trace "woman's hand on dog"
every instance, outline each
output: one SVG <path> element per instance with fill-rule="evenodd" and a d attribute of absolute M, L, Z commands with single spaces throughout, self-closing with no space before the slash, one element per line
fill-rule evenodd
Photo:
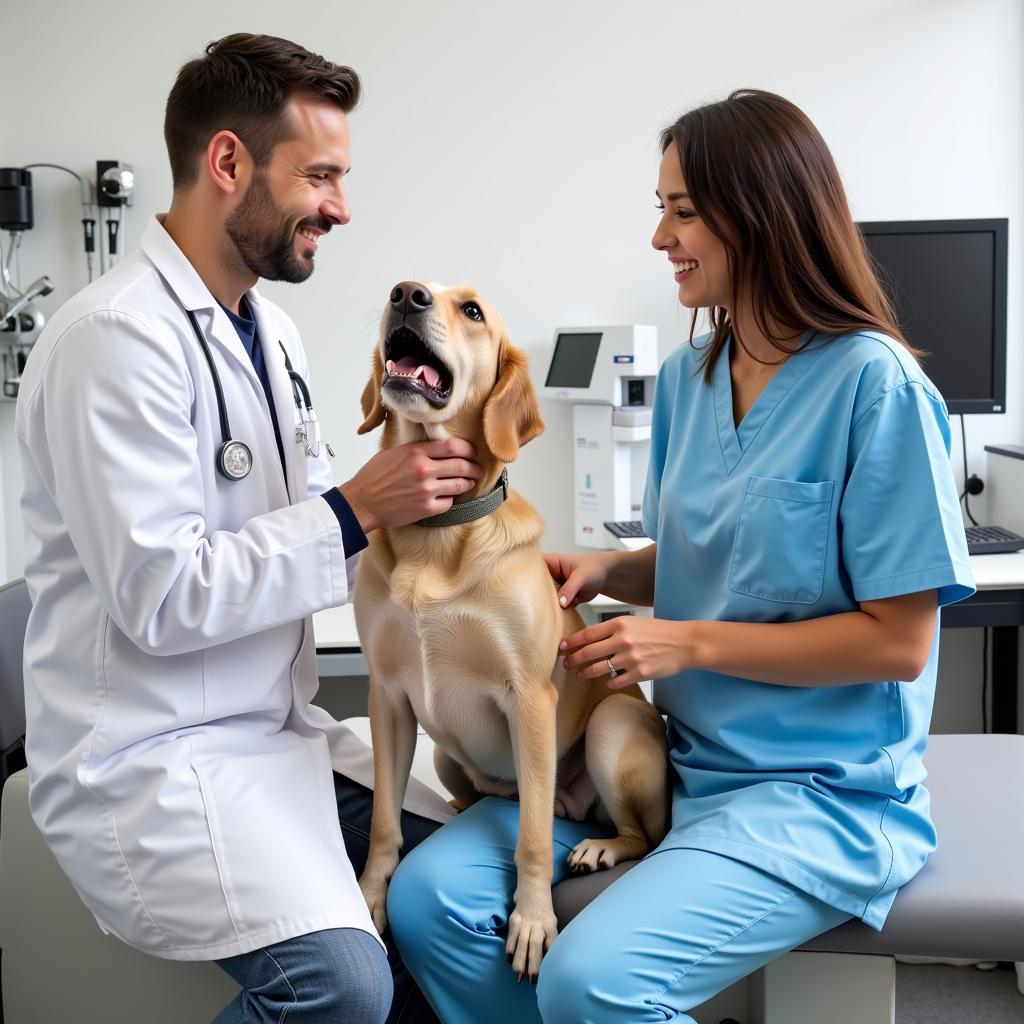
<path fill-rule="evenodd" d="M 476 461 L 476 448 L 465 439 L 451 438 L 445 440 L 413 442 L 380 451 L 369 460 L 352 479 L 339 487 L 365 533 L 381 527 L 399 527 L 449 510 L 455 498 L 471 490 L 483 477 L 483 469 Z"/>
<path fill-rule="evenodd" d="M 588 555 L 553 553 L 544 553 L 543 556 L 550 574 L 558 586 L 558 597 L 560 606 L 565 608 L 588 602 L 594 599 L 606 583 L 611 565 L 608 557 L 605 553 Z"/>
<path fill-rule="evenodd" d="M 564 667 L 583 679 L 598 679 L 609 675 L 609 659 L 617 674 L 607 683 L 610 688 L 619 689 L 640 681 L 668 677 L 695 666 L 697 661 L 692 623 L 634 616 L 619 616 L 574 633 L 561 641 L 559 648 Z"/>
<path fill-rule="evenodd" d="M 567 608 L 592 601 L 599 593 L 626 604 L 644 606 L 652 606 L 654 597 L 656 544 L 649 544 L 638 551 L 608 551 L 592 554 L 543 554 L 550 574 L 558 586 L 558 596 L 560 607 Z"/>

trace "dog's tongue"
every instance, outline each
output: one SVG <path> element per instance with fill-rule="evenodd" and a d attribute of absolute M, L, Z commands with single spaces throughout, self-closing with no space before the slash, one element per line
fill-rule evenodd
<path fill-rule="evenodd" d="M 429 387 L 436 388 L 440 380 L 439 373 L 431 366 L 424 364 L 417 364 L 413 357 L 408 356 L 398 361 L 395 365 L 395 370 L 400 374 L 409 376 L 414 378 L 421 375 Z"/>

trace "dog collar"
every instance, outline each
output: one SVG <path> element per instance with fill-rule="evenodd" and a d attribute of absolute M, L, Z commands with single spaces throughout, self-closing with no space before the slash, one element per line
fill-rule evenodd
<path fill-rule="evenodd" d="M 508 498 L 508 485 L 507 468 L 503 468 L 502 472 L 495 486 L 486 493 L 466 502 L 452 505 L 446 512 L 416 521 L 415 525 L 430 527 L 440 527 L 464 524 L 486 516 L 498 508 Z"/>

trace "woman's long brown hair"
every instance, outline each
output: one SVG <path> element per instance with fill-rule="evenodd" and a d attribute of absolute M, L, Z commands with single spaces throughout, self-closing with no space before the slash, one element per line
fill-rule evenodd
<path fill-rule="evenodd" d="M 897 326 L 894 309 L 880 286 L 861 235 L 853 221 L 835 163 L 821 135 L 800 108 L 776 94 L 746 89 L 732 92 L 726 100 L 702 106 L 683 115 L 661 133 L 662 153 L 675 144 L 689 197 L 697 214 L 727 248 L 731 296 L 748 295 L 758 329 L 786 356 L 794 351 L 783 342 L 795 334 L 836 335 L 867 329 L 881 332 L 900 342 L 916 357 L 922 354 L 909 344 Z M 730 332 L 742 343 L 725 307 L 708 310 L 713 333 L 699 363 L 707 383 Z M 694 310 L 690 331 L 692 341 L 698 310 Z"/>

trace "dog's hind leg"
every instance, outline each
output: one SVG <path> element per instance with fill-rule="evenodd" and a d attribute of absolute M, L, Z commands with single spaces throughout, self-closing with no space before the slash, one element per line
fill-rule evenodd
<path fill-rule="evenodd" d="M 587 769 L 607 814 L 618 833 L 615 837 L 582 840 L 570 853 L 568 862 L 572 872 L 583 873 L 611 867 L 620 862 L 639 858 L 661 841 L 667 829 L 669 805 L 667 778 L 667 749 L 664 722 L 655 708 L 645 701 L 623 694 L 613 694 L 603 700 L 594 710 L 587 724 L 585 745 Z"/>

